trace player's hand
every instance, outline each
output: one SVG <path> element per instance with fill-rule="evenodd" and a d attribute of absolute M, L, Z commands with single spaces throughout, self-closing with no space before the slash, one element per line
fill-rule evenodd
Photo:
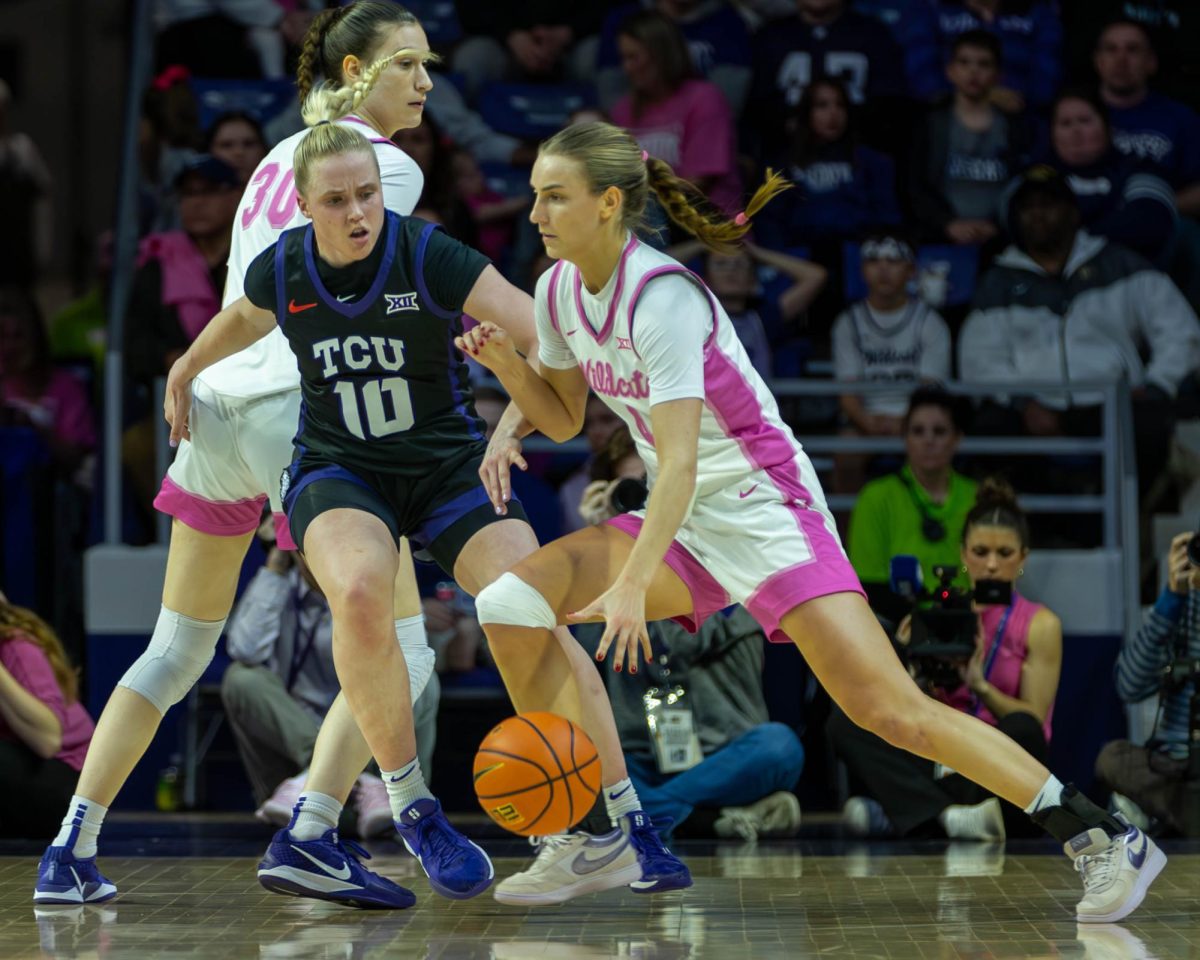
<path fill-rule="evenodd" d="M 650 661 L 653 656 L 645 619 L 645 590 L 619 579 L 607 591 L 590 604 L 577 612 L 567 614 L 568 621 L 577 623 L 603 619 L 606 625 L 596 655 L 597 661 L 604 662 L 610 647 L 615 645 L 614 671 L 621 672 L 624 663 L 628 663 L 629 673 L 637 674 L 637 648 L 640 643 L 646 662 Z"/>
<path fill-rule="evenodd" d="M 1185 595 L 1190 591 L 1193 570 L 1187 558 L 1187 544 L 1192 535 L 1191 531 L 1176 535 L 1172 540 L 1168 555 L 1168 586 L 1171 591 L 1178 594 Z"/>
<path fill-rule="evenodd" d="M 496 430 L 490 438 L 478 472 L 497 515 L 506 515 L 508 502 L 511 498 L 511 470 L 514 465 L 524 472 L 529 468 L 522 454 L 522 445 L 520 439 L 510 433 Z"/>
<path fill-rule="evenodd" d="M 169 441 L 170 447 L 177 447 L 180 439 L 191 440 L 188 421 L 192 396 L 191 391 L 192 375 L 186 372 L 185 358 L 180 358 L 172 366 L 168 374 L 164 402 L 164 416 L 171 428 Z"/>
<path fill-rule="evenodd" d="M 512 340 L 504 329 L 490 322 L 481 322 L 455 339 L 456 347 L 490 370 L 499 374 L 514 362 L 524 362 L 520 357 Z"/>
<path fill-rule="evenodd" d="M 612 515 L 609 502 L 610 490 L 615 481 L 595 480 L 588 484 L 583 493 L 578 509 L 579 514 L 589 526 L 595 526 L 605 521 Z"/>

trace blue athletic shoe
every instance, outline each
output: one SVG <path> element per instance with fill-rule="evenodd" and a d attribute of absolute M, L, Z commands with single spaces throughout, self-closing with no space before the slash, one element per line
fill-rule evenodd
<path fill-rule="evenodd" d="M 406 848 L 417 859 L 435 891 L 450 899 L 469 899 L 481 893 L 489 887 L 494 877 L 494 868 L 486 853 L 477 845 L 456 831 L 447 820 L 438 800 L 424 797 L 406 808 L 395 825 Z"/>
<path fill-rule="evenodd" d="M 640 810 L 620 817 L 623 828 L 628 834 L 642 868 L 642 878 L 629 885 L 635 893 L 652 894 L 687 888 L 693 884 L 690 872 L 684 863 L 667 849 L 650 817 Z M 671 820 L 665 820 L 659 825 L 664 829 L 670 828 Z"/>
<path fill-rule="evenodd" d="M 402 909 L 414 906 L 416 899 L 412 892 L 362 866 L 359 860 L 370 859 L 370 854 L 354 842 L 340 840 L 335 829 L 327 830 L 319 839 L 304 841 L 293 839 L 286 828 L 276 833 L 257 871 L 259 882 L 265 889 L 281 894 L 325 900 L 365 909 Z"/>
<path fill-rule="evenodd" d="M 71 904 L 100 903 L 115 897 L 117 890 L 116 886 L 99 872 L 95 863 L 95 857 L 77 859 L 67 846 L 49 846 L 39 862 L 38 878 L 33 897 L 35 904 Z"/>

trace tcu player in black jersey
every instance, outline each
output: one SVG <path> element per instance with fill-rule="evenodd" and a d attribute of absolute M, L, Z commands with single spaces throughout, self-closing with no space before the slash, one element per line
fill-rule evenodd
<path fill-rule="evenodd" d="M 334 617 L 334 660 L 348 705 L 383 773 L 401 836 L 439 891 L 451 896 L 472 896 L 489 885 L 493 870 L 484 852 L 452 829 L 425 785 L 416 757 L 407 669 L 388 626 L 398 538 L 408 536 L 473 595 L 538 546 L 519 503 L 509 503 L 507 515 L 493 507 L 477 473 L 486 449 L 454 338 L 462 333 L 462 311 L 505 328 L 525 351 L 535 349 L 531 298 L 506 282 L 483 256 L 422 221 L 386 212 L 381 201 L 378 164 L 370 142 L 348 126 L 324 123 L 309 133 L 296 150 L 294 165 L 299 202 L 311 225 L 286 232 L 249 266 L 244 296 L 215 317 L 168 375 L 166 412 L 174 441 L 187 436 L 192 381 L 202 369 L 266 336 L 278 323 L 300 365 L 302 400 L 293 461 L 280 482 L 290 529 L 327 596 Z M 595 871 L 593 890 L 645 881 L 659 890 L 691 885 L 686 868 L 663 847 L 629 783 L 608 699 L 596 673 L 572 673 L 588 657 L 565 630 L 543 643 L 502 646 L 492 650 L 517 710 L 552 709 L 570 716 L 592 735 L 601 751 L 603 785 L 622 800 L 609 814 L 622 822 L 608 841 L 637 851 L 618 871 Z M 280 830 L 258 872 L 268 888 L 311 892 L 308 850 Z M 292 887 L 294 871 L 307 875 Z"/>

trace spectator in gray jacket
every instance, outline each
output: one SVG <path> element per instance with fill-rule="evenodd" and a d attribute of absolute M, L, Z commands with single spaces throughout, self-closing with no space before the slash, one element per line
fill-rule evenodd
<path fill-rule="evenodd" d="M 1191 680 L 1175 685 L 1161 704 L 1155 729 L 1145 746 L 1122 739 L 1108 743 L 1096 758 L 1096 777 L 1112 789 L 1115 809 L 1135 821 L 1143 812 L 1175 832 L 1188 834 L 1195 821 L 1195 810 L 1189 824 L 1188 803 L 1197 803 L 1197 794 L 1188 790 L 1189 709 L 1196 681 Z M 1136 703 L 1160 692 L 1165 668 L 1178 658 L 1200 660 L 1200 570 L 1189 563 L 1186 550 L 1191 531 L 1174 537 L 1166 561 L 1169 567 L 1167 584 L 1132 641 L 1124 645 L 1118 657 L 1115 670 L 1117 692 L 1124 702 Z"/>
<path fill-rule="evenodd" d="M 1034 167 L 1023 176 L 1009 203 L 1010 229 L 1015 239 L 981 278 L 972 310 L 963 325 L 958 344 L 959 374 L 967 382 L 1005 384 L 1025 380 L 1071 382 L 1125 379 L 1132 386 L 1139 473 L 1143 480 L 1154 476 L 1165 460 L 1173 425 L 1172 403 L 1182 381 L 1200 365 L 1200 321 L 1173 282 L 1136 253 L 1080 229 L 1080 215 L 1074 194 L 1061 175 L 1047 167 Z M 973 425 L 973 433 L 1025 433 L 1044 436 L 1078 435 L 1096 432 L 1099 426 L 1099 395 L 1078 392 L 1019 398 L 1006 397 Z"/>

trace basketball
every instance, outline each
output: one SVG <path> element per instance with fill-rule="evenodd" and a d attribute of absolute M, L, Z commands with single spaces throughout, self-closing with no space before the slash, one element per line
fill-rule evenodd
<path fill-rule="evenodd" d="M 475 792 L 481 806 L 495 822 L 509 831 L 525 836 L 558 834 L 579 822 L 591 809 L 602 782 L 597 748 L 583 730 L 564 717 L 548 712 L 531 712 L 509 717 L 491 730 L 483 740 L 474 759 L 473 772 Z"/>

